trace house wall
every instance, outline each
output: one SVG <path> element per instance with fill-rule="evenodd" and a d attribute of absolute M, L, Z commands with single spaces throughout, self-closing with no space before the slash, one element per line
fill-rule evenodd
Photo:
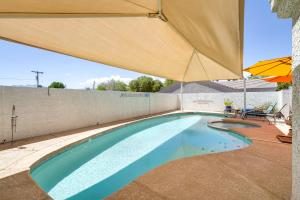
<path fill-rule="evenodd" d="M 300 200 L 300 1 L 294 0 L 292 5 L 293 9 L 293 13 L 292 44 L 293 74 L 293 119 L 292 123 L 293 145 L 293 153 L 292 169 L 293 173 L 292 184 L 292 200 Z"/>
<path fill-rule="evenodd" d="M 10 87 L 0 86 L 0 142 L 3 142 L 3 140 L 10 141 L 11 137 L 11 118 L 13 104 L 16 108 L 17 122 L 17 131 L 13 139 L 19 139 L 79 128 L 116 121 L 167 111 L 179 109 L 178 94 L 141 93 L 123 92 L 78 90 L 58 89 L 50 89 L 48 94 L 48 88 L 30 88 Z"/>
<path fill-rule="evenodd" d="M 233 108 L 244 108 L 244 97 L 242 92 L 236 92 L 234 93 L 197 93 L 183 94 L 183 106 L 184 110 L 193 110 L 213 112 L 224 112 L 224 100 L 227 99 L 233 101 Z M 291 107 L 291 90 L 283 90 L 278 92 L 247 92 L 247 108 L 253 108 L 261 105 L 268 102 L 277 102 L 277 108 L 280 109 L 284 104 L 288 104 L 282 112 L 285 116 L 289 116 L 289 111 Z"/>
<path fill-rule="evenodd" d="M 286 1 L 278 0 L 269 0 L 270 5 L 273 12 L 276 12 L 279 18 L 292 18 L 292 64 L 293 72 L 292 70 L 293 82 L 292 105 L 293 108 L 292 113 L 293 113 L 292 124 L 293 145 L 292 150 L 292 200 L 300 200 L 300 108 L 300 61 L 300 0 L 284 0 Z"/>

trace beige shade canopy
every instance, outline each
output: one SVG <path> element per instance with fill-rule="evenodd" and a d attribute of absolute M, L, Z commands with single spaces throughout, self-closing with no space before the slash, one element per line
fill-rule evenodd
<path fill-rule="evenodd" d="M 185 82 L 204 80 L 231 79 L 239 78 L 242 72 L 243 48 L 243 18 L 244 0 L 125 0 L 0 0 L 0 38 L 52 51 L 117 67 Z"/>

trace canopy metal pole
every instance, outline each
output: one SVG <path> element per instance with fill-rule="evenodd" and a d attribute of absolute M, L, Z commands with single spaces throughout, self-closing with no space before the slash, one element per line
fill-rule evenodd
<path fill-rule="evenodd" d="M 183 111 L 183 82 L 181 82 L 180 94 L 181 100 L 181 111 Z"/>
<path fill-rule="evenodd" d="M 243 89 L 244 93 L 244 113 L 246 110 L 246 106 L 247 108 L 246 103 L 246 78 L 243 78 L 243 83 L 244 91 Z"/>

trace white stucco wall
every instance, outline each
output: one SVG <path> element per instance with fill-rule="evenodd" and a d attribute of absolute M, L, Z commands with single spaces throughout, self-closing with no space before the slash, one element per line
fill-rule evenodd
<path fill-rule="evenodd" d="M 293 23 L 292 32 L 292 58 L 293 62 L 292 66 L 293 70 L 293 82 L 292 105 L 293 109 L 292 110 L 293 117 L 292 124 L 293 143 L 292 158 L 292 195 L 291 200 L 300 200 L 300 108 L 300 61 L 300 0 L 269 0 L 270 5 L 273 12 L 276 12 L 279 18 L 292 18 Z"/>
<path fill-rule="evenodd" d="M 50 89 L 50 95 L 48 95 L 48 89 L 44 88 L 26 88 L 8 87 L 0 86 L 0 143 L 4 140 L 10 141 L 11 135 L 11 124 L 12 106 L 16 105 L 17 125 L 17 131 L 14 138 L 19 139 L 56 132 L 74 129 L 99 124 L 151 114 L 157 113 L 165 111 L 179 109 L 179 103 L 177 94 L 140 93 L 122 92 L 77 90 L 55 89 Z"/>
<path fill-rule="evenodd" d="M 184 110 L 197 110 L 201 111 L 220 112 L 224 112 L 224 99 L 230 99 L 233 103 L 233 108 L 243 108 L 244 104 L 243 92 L 239 93 L 199 93 L 183 94 L 183 104 Z M 261 105 L 268 102 L 277 102 L 277 108 L 280 109 L 284 104 L 288 104 L 283 111 L 284 116 L 288 116 L 289 112 L 289 108 L 291 108 L 291 90 L 283 90 L 278 92 L 247 92 L 247 108 L 253 108 Z"/>
<path fill-rule="evenodd" d="M 180 97 L 176 94 L 154 93 L 140 93 L 99 91 L 50 89 L 49 96 L 47 88 L 30 88 L 8 87 L 0 86 L 0 143 L 4 140 L 10 141 L 11 135 L 11 116 L 12 106 L 16 105 L 17 125 L 17 131 L 14 138 L 19 139 L 73 129 L 125 119 L 172 110 L 179 109 Z M 185 110 L 193 110 L 215 112 L 222 112 L 224 109 L 224 99 L 229 99 L 233 101 L 235 108 L 243 108 L 243 93 L 194 93 L 192 94 L 184 94 L 183 103 Z M 291 90 L 276 92 L 247 92 L 247 103 L 248 107 L 255 107 L 267 102 L 278 102 L 278 107 L 291 102 Z M 284 114 L 288 114 L 290 110 L 286 110 Z M 292 106 L 288 105 L 287 109 Z"/>
<path fill-rule="evenodd" d="M 292 192 L 292 200 L 300 200 L 300 0 L 297 1 L 295 0 L 293 5 L 294 9 L 293 18 L 292 39 L 292 43 L 293 75 L 293 120 L 292 124 L 293 140 L 293 156 L 292 167 L 293 171 Z"/>
<path fill-rule="evenodd" d="M 287 118 L 290 114 L 291 116 L 292 104 L 292 88 L 288 90 L 283 90 L 279 92 L 277 92 L 278 96 L 278 102 L 277 107 L 280 109 L 283 105 L 288 104 L 283 108 L 282 112 Z"/>

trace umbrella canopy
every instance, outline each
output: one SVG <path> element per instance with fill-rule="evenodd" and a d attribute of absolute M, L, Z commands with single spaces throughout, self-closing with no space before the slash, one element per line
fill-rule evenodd
<path fill-rule="evenodd" d="M 255 64 L 244 70 L 250 73 L 255 76 L 290 76 L 292 72 L 292 59 L 289 55 L 289 57 L 285 57 L 273 59 L 269 60 L 261 61 Z"/>
<path fill-rule="evenodd" d="M 264 81 L 271 82 L 280 82 L 285 83 L 283 82 L 287 83 L 291 83 L 292 81 L 292 75 L 287 75 L 289 76 L 278 76 L 263 78 Z"/>
<path fill-rule="evenodd" d="M 203 80 L 234 79 L 241 77 L 243 54 L 243 18 L 244 0 L 188 0 L 184 1 L 180 0 L 42 0 L 0 0 L 0 38 L 77 57 L 117 67 L 186 82 Z"/>

